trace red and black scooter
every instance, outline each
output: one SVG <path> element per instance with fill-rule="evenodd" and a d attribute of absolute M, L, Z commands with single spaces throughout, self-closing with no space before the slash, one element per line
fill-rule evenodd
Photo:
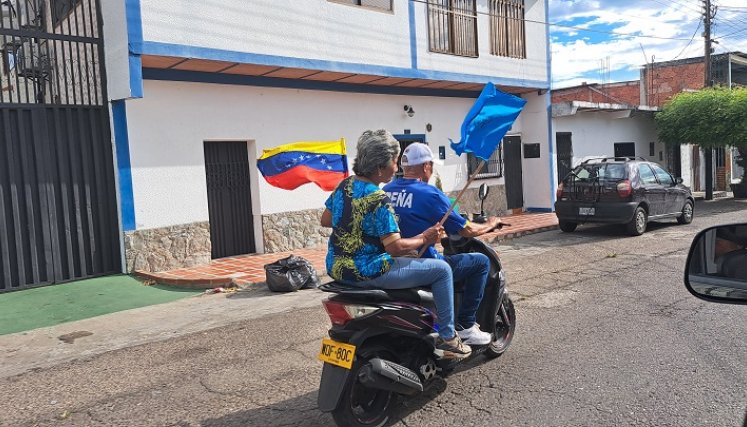
<path fill-rule="evenodd" d="M 421 392 L 438 376 L 443 377 L 462 361 L 438 359 L 434 353 L 437 323 L 432 295 L 428 288 L 396 290 L 362 289 L 333 282 L 320 286 L 321 290 L 335 294 L 322 302 L 332 323 L 328 338 L 323 339 L 319 357 L 324 363 L 318 397 L 319 410 L 331 413 L 338 426 L 381 426 L 389 421 L 398 396 L 412 396 Z M 477 313 L 477 321 L 483 330 L 493 334 L 493 340 L 489 345 L 471 346 L 473 351 L 468 360 L 482 354 L 494 358 L 503 354 L 511 343 L 515 331 L 516 319 L 514 305 L 506 290 L 505 275 L 498 255 L 492 248 L 480 240 L 460 237 L 442 239 L 445 254 L 454 253 L 479 252 L 489 256 L 491 268 L 483 299 Z M 463 291 L 461 283 L 455 283 L 455 307 L 459 307 Z"/>

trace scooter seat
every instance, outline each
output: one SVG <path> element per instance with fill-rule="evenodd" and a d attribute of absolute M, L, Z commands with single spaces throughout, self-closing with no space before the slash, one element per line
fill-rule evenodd
<path fill-rule="evenodd" d="M 320 290 L 337 294 L 358 301 L 363 301 L 380 302 L 385 301 L 396 302 L 405 302 L 417 304 L 424 304 L 433 303 L 433 296 L 429 287 L 424 287 L 392 290 L 388 289 L 361 288 L 333 281 L 329 283 L 319 286 Z"/>

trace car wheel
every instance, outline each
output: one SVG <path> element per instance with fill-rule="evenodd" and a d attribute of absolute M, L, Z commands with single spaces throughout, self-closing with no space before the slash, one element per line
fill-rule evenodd
<path fill-rule="evenodd" d="M 627 229 L 630 235 L 635 236 L 640 236 L 645 232 L 647 224 L 647 215 L 646 210 L 639 206 L 636 210 L 631 221 L 627 225 Z"/>
<path fill-rule="evenodd" d="M 682 209 L 681 214 L 677 219 L 679 224 L 691 224 L 693 217 L 693 201 L 687 200 Z"/>
<path fill-rule="evenodd" d="M 564 221 L 560 220 L 562 221 L 559 221 L 559 228 L 564 232 L 572 232 L 576 229 L 578 224 L 574 222 Z"/>

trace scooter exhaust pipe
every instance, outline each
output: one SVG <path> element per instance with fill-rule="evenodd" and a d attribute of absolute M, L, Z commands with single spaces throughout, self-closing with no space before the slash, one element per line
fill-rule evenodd
<path fill-rule="evenodd" d="M 362 384 L 367 387 L 395 392 L 396 393 L 406 395 L 413 395 L 423 391 L 423 387 L 417 374 L 405 367 L 387 360 L 378 358 L 374 358 L 359 370 L 359 379 Z"/>

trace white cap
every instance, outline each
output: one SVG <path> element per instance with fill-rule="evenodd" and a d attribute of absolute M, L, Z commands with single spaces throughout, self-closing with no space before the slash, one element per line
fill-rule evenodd
<path fill-rule="evenodd" d="M 405 148 L 402 154 L 401 163 L 403 167 L 414 166 L 434 161 L 434 157 L 432 151 L 426 144 L 420 143 L 412 143 Z"/>

